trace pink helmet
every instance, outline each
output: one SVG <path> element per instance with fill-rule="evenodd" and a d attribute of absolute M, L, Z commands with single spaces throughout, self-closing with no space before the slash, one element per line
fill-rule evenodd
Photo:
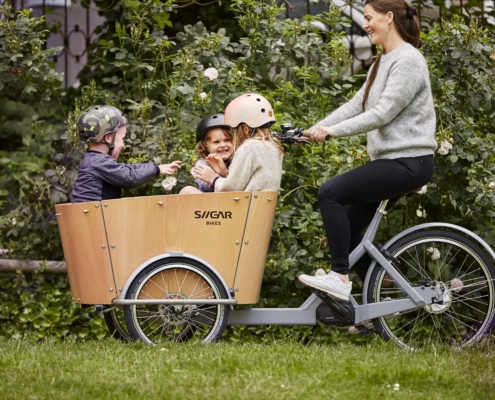
<path fill-rule="evenodd" d="M 225 124 L 233 128 L 237 128 L 243 122 L 251 128 L 257 128 L 265 125 L 274 123 L 276 121 L 273 109 L 269 101 L 264 97 L 258 94 L 252 93 L 248 93 L 240 96 L 230 102 L 226 108 L 224 120 Z"/>

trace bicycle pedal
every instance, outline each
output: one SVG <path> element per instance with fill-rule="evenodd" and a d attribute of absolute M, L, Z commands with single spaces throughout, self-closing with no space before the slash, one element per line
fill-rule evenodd
<path fill-rule="evenodd" d="M 312 292 L 313 293 L 321 299 L 322 299 L 322 301 L 331 306 L 335 306 L 339 307 L 340 306 L 344 306 L 351 303 L 349 302 L 351 301 L 340 300 L 334 297 L 323 291 L 317 289 L 313 289 Z"/>
<path fill-rule="evenodd" d="M 369 336 L 372 334 L 372 330 L 368 329 L 366 326 L 362 325 L 355 325 L 355 327 L 358 331 L 359 330 L 360 335 L 368 337 Z"/>

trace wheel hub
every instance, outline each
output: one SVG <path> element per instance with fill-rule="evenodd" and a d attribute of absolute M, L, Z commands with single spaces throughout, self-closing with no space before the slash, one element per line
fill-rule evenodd
<path fill-rule="evenodd" d="M 451 306 L 452 302 L 452 297 L 451 290 L 448 285 L 442 282 L 436 282 L 436 291 L 437 295 L 435 299 L 435 303 L 427 305 L 424 308 L 427 312 L 435 314 L 439 314 L 444 312 Z"/>
<path fill-rule="evenodd" d="M 158 307 L 158 311 L 159 317 L 163 320 L 165 324 L 169 326 L 176 327 L 185 323 L 189 321 L 194 314 L 196 307 L 195 305 L 172 305 L 160 304 Z M 161 298 L 165 299 L 188 299 L 188 297 L 179 292 L 171 292 Z"/>

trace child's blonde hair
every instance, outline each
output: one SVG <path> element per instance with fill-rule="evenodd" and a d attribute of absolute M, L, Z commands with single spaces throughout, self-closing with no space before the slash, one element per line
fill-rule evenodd
<path fill-rule="evenodd" d="M 233 135 L 233 139 L 234 153 L 239 146 L 247 140 L 253 139 L 254 140 L 260 140 L 264 142 L 270 142 L 275 145 L 278 149 L 280 154 L 284 154 L 284 150 L 280 142 L 271 132 L 270 128 L 264 127 L 255 128 L 254 132 L 249 139 L 244 139 L 242 135 L 239 135 L 239 129 L 242 129 L 242 124 L 235 129 L 232 129 Z M 248 127 L 252 133 L 253 128 Z"/>

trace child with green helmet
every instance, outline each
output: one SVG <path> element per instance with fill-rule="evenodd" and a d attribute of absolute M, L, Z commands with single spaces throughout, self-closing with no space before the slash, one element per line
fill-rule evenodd
<path fill-rule="evenodd" d="M 124 146 L 127 119 L 121 111 L 115 107 L 108 105 L 97 105 L 89 108 L 80 115 L 77 124 L 78 133 L 81 141 L 88 144 L 88 149 L 81 162 L 77 177 L 72 194 L 72 203 L 96 201 L 121 198 L 121 188 L 135 188 L 145 183 L 157 175 L 164 174 L 173 175 L 180 167 L 181 161 L 175 161 L 170 164 L 157 165 L 152 163 L 138 164 L 130 164 L 118 163 L 117 159 Z"/>

